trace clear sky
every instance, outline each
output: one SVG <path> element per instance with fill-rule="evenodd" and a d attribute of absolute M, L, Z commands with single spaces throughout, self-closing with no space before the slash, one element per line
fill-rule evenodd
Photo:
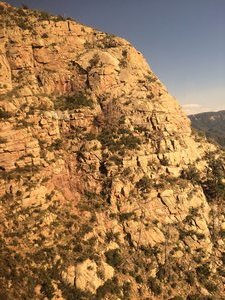
<path fill-rule="evenodd" d="M 4 0 L 10 4 L 19 6 L 22 2 L 32 8 L 41 9 L 56 14 L 60 14 L 66 17 L 71 17 L 80 22 L 98 29 L 121 36 L 127 39 L 139 50 L 143 53 L 153 70 L 188 113 L 225 109 L 225 0 L 63 0 Z"/>

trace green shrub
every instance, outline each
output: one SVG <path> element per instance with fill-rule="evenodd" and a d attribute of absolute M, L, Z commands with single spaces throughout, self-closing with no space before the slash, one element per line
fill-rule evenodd
<path fill-rule="evenodd" d="M 122 287 L 123 291 L 123 295 L 124 299 L 131 299 L 129 298 L 131 291 L 131 283 L 129 282 L 125 282 L 123 285 L 123 289 Z"/>
<path fill-rule="evenodd" d="M 87 133 L 85 136 L 85 140 L 90 141 L 96 139 L 96 134 L 92 133 Z"/>
<path fill-rule="evenodd" d="M 217 267 L 217 271 L 219 275 L 225 278 L 225 269 L 224 271 L 223 267 L 219 267 L 218 269 Z"/>
<path fill-rule="evenodd" d="M 51 17 L 49 13 L 48 15 L 48 13 L 43 11 L 39 11 L 39 21 L 50 20 Z"/>
<path fill-rule="evenodd" d="M 163 166 L 169 166 L 169 162 L 168 158 L 165 157 L 161 159 L 160 162 Z"/>
<path fill-rule="evenodd" d="M 102 144 L 104 147 L 108 147 L 111 151 L 120 149 L 119 148 L 119 143 L 114 140 L 118 137 L 116 131 L 111 130 L 107 129 L 105 129 L 99 134 L 98 139 Z"/>
<path fill-rule="evenodd" d="M 205 288 L 211 293 L 213 293 L 217 291 L 218 289 L 217 285 L 215 283 L 208 281 L 204 283 Z"/>
<path fill-rule="evenodd" d="M 0 110 L 0 119 L 7 119 L 11 117 L 12 117 L 12 113 L 10 113 L 1 109 Z"/>
<path fill-rule="evenodd" d="M 140 190 L 144 192 L 149 190 L 151 188 L 152 184 L 152 182 L 149 177 L 145 175 L 146 176 L 144 176 L 136 183 L 136 187 Z"/>
<path fill-rule="evenodd" d="M 57 15 L 59 16 L 54 16 L 53 19 L 55 22 L 63 21 L 67 20 L 61 15 Z"/>
<path fill-rule="evenodd" d="M 120 143 L 125 146 L 124 147 L 128 149 L 133 150 L 138 148 L 138 145 L 142 144 L 141 143 L 141 142 L 140 138 L 133 136 L 133 134 L 129 134 L 131 135 L 125 135 L 120 138 Z"/>
<path fill-rule="evenodd" d="M 160 249 L 155 246 L 154 247 L 150 247 L 144 246 L 142 245 L 140 248 L 144 255 L 144 256 L 148 257 L 155 256 L 160 253 Z"/>
<path fill-rule="evenodd" d="M 225 175 L 224 164 L 223 160 L 219 159 L 216 159 L 213 157 L 214 158 L 210 158 L 209 165 L 211 169 L 211 173 L 212 171 L 213 176 L 220 180 L 221 178 L 222 180 Z"/>
<path fill-rule="evenodd" d="M 119 282 L 117 278 L 115 277 L 110 280 L 107 280 L 104 285 L 98 288 L 97 291 L 96 300 L 101 300 L 106 298 L 104 297 L 108 294 L 110 294 L 118 296 L 118 297 L 121 296 L 121 287 L 119 286 Z"/>
<path fill-rule="evenodd" d="M 122 51 L 122 56 L 125 58 L 127 58 L 128 54 L 127 50 L 125 49 L 123 50 Z"/>
<path fill-rule="evenodd" d="M 88 292 L 84 292 L 80 290 L 73 286 L 68 285 L 64 283 L 61 281 L 59 284 L 59 288 L 62 292 L 64 299 L 73 300 L 80 300 L 89 299 L 93 296 Z M 50 297 L 49 299 L 51 299 Z"/>
<path fill-rule="evenodd" d="M 99 64 L 100 58 L 98 54 L 94 54 L 94 56 L 90 59 L 89 64 L 91 68 L 97 66 L 98 62 Z"/>
<path fill-rule="evenodd" d="M 119 166 L 120 165 L 122 164 L 122 159 L 119 157 L 115 155 L 114 155 L 110 157 L 109 160 L 114 162 L 115 164 Z"/>
<path fill-rule="evenodd" d="M 23 30 L 31 30 L 32 28 L 27 19 L 22 19 L 22 18 L 18 20 L 17 21 L 17 25 Z"/>
<path fill-rule="evenodd" d="M 7 141 L 7 139 L 3 137 L 0 137 L 0 144 L 5 144 Z"/>
<path fill-rule="evenodd" d="M 38 166 L 28 165 L 27 166 L 21 167 L 17 167 L 17 168 L 13 170 L 8 172 L 4 172 L 2 175 L 3 178 L 6 179 L 12 179 L 16 178 L 18 179 L 22 176 L 27 176 L 31 174 L 39 171 L 39 167 Z"/>
<path fill-rule="evenodd" d="M 181 174 L 181 178 L 184 179 L 192 181 L 194 183 L 199 183 L 200 181 L 200 176 L 199 172 L 194 166 L 190 166 L 188 169 L 184 170 L 183 171 Z"/>
<path fill-rule="evenodd" d="M 123 261 L 123 259 L 121 255 L 121 253 L 119 249 L 112 249 L 114 250 L 110 250 L 106 252 L 105 251 L 106 260 L 108 264 L 114 267 L 119 267 Z"/>
<path fill-rule="evenodd" d="M 145 283 L 144 282 L 144 281 L 141 275 L 136 275 L 135 277 L 135 281 L 139 284 Z"/>
<path fill-rule="evenodd" d="M 119 128 L 117 131 L 118 135 L 119 134 L 125 135 L 124 134 L 132 135 L 132 133 L 129 129 L 125 128 Z"/>
<path fill-rule="evenodd" d="M 88 107 L 92 108 L 93 106 L 93 101 L 90 99 L 86 98 L 86 96 L 82 94 L 78 94 L 78 95 L 69 96 L 65 97 L 59 97 L 54 103 L 54 105 L 55 109 L 64 110 L 71 110 L 80 108 L 84 107 Z"/>
<path fill-rule="evenodd" d="M 84 46 L 85 49 L 92 49 L 93 48 L 93 44 L 91 42 L 87 41 L 85 41 Z"/>
<path fill-rule="evenodd" d="M 47 278 L 42 284 L 41 289 L 41 293 L 43 294 L 49 299 L 53 298 L 54 294 L 54 288 L 52 284 L 50 279 L 48 277 L 48 281 Z"/>
<path fill-rule="evenodd" d="M 26 13 L 23 8 L 19 8 L 18 7 L 17 12 L 18 15 L 23 17 L 26 16 Z"/>
<path fill-rule="evenodd" d="M 98 139 L 102 144 L 103 146 L 108 147 L 110 151 L 118 151 L 122 154 L 125 149 L 137 149 L 140 144 L 141 144 L 141 140 L 137 137 L 135 137 L 131 131 L 125 128 L 118 128 L 114 127 L 112 128 L 106 128 L 102 131 L 98 137 Z"/>
<path fill-rule="evenodd" d="M 198 277 L 203 278 L 204 278 L 208 279 L 210 275 L 210 269 L 208 264 L 207 263 L 200 266 L 197 267 L 196 270 Z"/>
<path fill-rule="evenodd" d="M 149 129 L 143 126 L 139 125 L 135 127 L 135 130 L 141 133 L 145 133 L 149 131 Z"/>
<path fill-rule="evenodd" d="M 122 58 L 119 63 L 119 66 L 122 68 L 126 68 L 127 67 L 127 63 L 126 59 Z"/>
<path fill-rule="evenodd" d="M 200 240 L 205 239 L 205 235 L 202 233 L 198 233 L 196 232 L 195 234 L 199 241 Z"/>
<path fill-rule="evenodd" d="M 62 147 L 63 141 L 61 139 L 57 139 L 51 144 L 50 149 L 53 150 L 60 150 Z"/>
<path fill-rule="evenodd" d="M 189 214 L 196 217 L 199 216 L 199 208 L 196 208 L 192 207 L 190 208 L 189 209 Z"/>
<path fill-rule="evenodd" d="M 112 232 L 114 231 L 109 231 L 107 232 L 106 233 L 106 242 L 108 242 L 108 243 L 112 241 L 114 241 L 118 239 L 119 233 L 118 232 L 116 233 Z"/>
<path fill-rule="evenodd" d="M 162 289 L 158 282 L 156 281 L 158 280 L 152 277 L 151 276 L 148 280 L 148 286 L 153 293 L 153 294 L 157 296 L 161 294 L 162 293 Z"/>
<path fill-rule="evenodd" d="M 150 83 L 155 82 L 156 81 L 156 77 L 152 74 L 148 74 L 150 75 L 145 75 L 145 79 Z"/>
<path fill-rule="evenodd" d="M 162 281 L 166 276 L 166 270 L 163 266 L 159 266 L 159 269 L 156 275 L 159 280 Z"/>
<path fill-rule="evenodd" d="M 46 33 L 45 33 L 40 37 L 44 38 L 48 38 L 48 34 Z"/>
<path fill-rule="evenodd" d="M 106 35 L 103 39 L 102 41 L 104 46 L 104 48 L 110 48 L 117 47 L 117 43 L 114 38 L 115 36 L 111 34 L 106 34 Z"/>
<path fill-rule="evenodd" d="M 133 212 L 130 212 L 126 213 L 121 213 L 119 216 L 120 222 L 122 222 L 130 219 L 134 214 Z"/>
<path fill-rule="evenodd" d="M 129 167 L 128 167 L 124 169 L 122 174 L 125 178 L 126 177 L 132 174 L 132 169 Z"/>
<path fill-rule="evenodd" d="M 92 191 L 85 190 L 84 193 L 85 197 L 89 200 L 97 199 L 98 197 L 98 195 L 94 192 L 90 192 Z"/>
<path fill-rule="evenodd" d="M 220 198 L 222 198 L 222 200 L 225 196 L 225 184 L 221 181 L 223 180 L 218 180 L 217 177 L 213 177 L 215 178 L 210 178 L 202 184 L 202 187 L 207 200 L 211 202 Z"/>
<path fill-rule="evenodd" d="M 3 202 L 6 202 L 13 199 L 13 195 L 10 193 L 6 193 L 2 196 L 1 196 L 0 200 Z"/>
<path fill-rule="evenodd" d="M 225 252 L 222 252 L 222 256 L 221 259 L 223 263 L 224 266 L 225 264 Z"/>
<path fill-rule="evenodd" d="M 195 274 L 192 272 L 188 272 L 184 275 L 186 275 L 186 282 L 192 286 L 194 285 L 196 281 Z"/>

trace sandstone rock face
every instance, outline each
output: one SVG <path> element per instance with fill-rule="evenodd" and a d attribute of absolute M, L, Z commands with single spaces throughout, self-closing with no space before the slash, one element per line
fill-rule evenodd
<path fill-rule="evenodd" d="M 223 299 L 224 292 L 225 256 L 224 242 L 225 214 L 223 202 L 224 198 L 224 151 L 192 132 L 190 122 L 181 109 L 179 105 L 152 71 L 143 57 L 128 41 L 90 28 L 73 21 L 26 9 L 17 9 L 1 2 L 0 11 L 0 184 L 1 253 L 5 256 L 0 262 L 0 299 L 173 299 L 177 296 L 189 299 L 206 299 L 197 297 L 209 295 L 210 299 Z"/>
<path fill-rule="evenodd" d="M 88 259 L 83 262 L 76 265 L 78 266 L 69 266 L 66 271 L 62 272 L 62 277 L 66 283 L 79 289 L 85 291 L 87 291 L 93 294 L 97 292 L 95 291 L 101 286 L 108 280 L 112 279 L 114 275 L 114 269 L 109 265 L 104 262 L 98 268 L 97 264 L 89 259 Z M 98 273 L 100 274 L 101 278 L 98 277 Z"/>

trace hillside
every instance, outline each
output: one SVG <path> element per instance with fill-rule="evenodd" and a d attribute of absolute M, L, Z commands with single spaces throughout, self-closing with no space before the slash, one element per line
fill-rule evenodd
<path fill-rule="evenodd" d="M 225 111 L 223 110 L 224 111 L 210 112 L 202 113 L 188 116 L 190 119 L 194 128 L 201 131 L 205 133 L 208 138 L 212 138 L 213 139 L 217 142 L 224 147 L 225 145 Z"/>
<path fill-rule="evenodd" d="M 224 204 L 225 188 L 224 152 L 200 136 L 192 134 L 189 120 L 178 104 L 150 68 L 142 55 L 126 40 L 91 28 L 60 16 L 51 16 L 44 12 L 19 9 L 0 3 L 0 69 L 0 226 L 0 299 L 8 300 L 23 299 L 64 299 L 68 300 L 93 299 L 117 300 L 122 299 L 178 299 L 224 299 L 225 267 L 225 208 Z"/>

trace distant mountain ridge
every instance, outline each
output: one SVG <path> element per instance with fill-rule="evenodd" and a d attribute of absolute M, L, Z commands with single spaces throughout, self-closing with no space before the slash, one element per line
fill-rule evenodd
<path fill-rule="evenodd" d="M 196 129 L 205 132 L 206 136 L 213 139 L 220 144 L 220 145 L 225 146 L 225 110 L 220 110 L 222 111 L 213 112 L 209 112 L 201 113 L 193 115 L 189 115 L 189 117 L 192 123 L 192 126 Z"/>

